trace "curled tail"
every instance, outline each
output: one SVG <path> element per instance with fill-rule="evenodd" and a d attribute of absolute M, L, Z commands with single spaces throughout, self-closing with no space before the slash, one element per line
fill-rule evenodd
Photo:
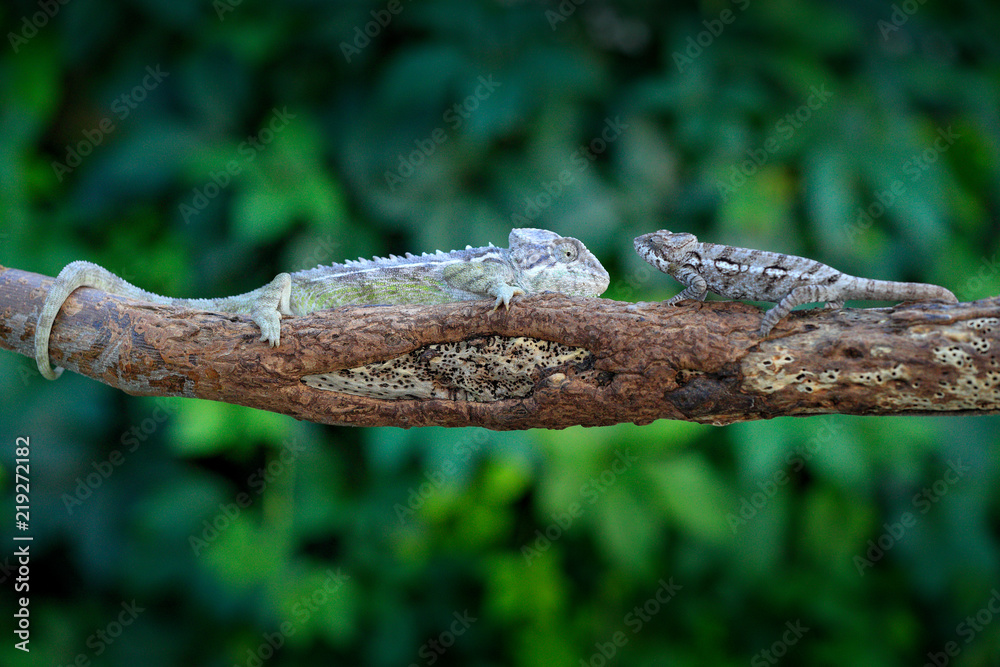
<path fill-rule="evenodd" d="M 957 299 L 952 292 L 942 287 L 930 284 L 887 281 L 865 279 L 857 279 L 857 283 L 852 287 L 844 290 L 843 295 L 847 300 L 907 301 L 938 301 L 950 303 L 958 303 Z"/>
<path fill-rule="evenodd" d="M 62 306 L 71 293 L 79 287 L 93 287 L 118 296 L 165 305 L 172 305 L 231 313 L 249 314 L 262 331 L 261 339 L 276 347 L 280 342 L 280 315 L 292 315 L 290 300 L 292 281 L 288 273 L 280 273 L 270 284 L 244 294 L 216 299 L 189 299 L 165 297 L 139 288 L 100 266 L 86 261 L 75 261 L 65 266 L 51 286 L 38 318 L 35 333 L 35 358 L 40 374 L 46 378 L 54 381 L 64 370 L 60 367 L 52 369 L 48 350 L 52 325 Z"/>
<path fill-rule="evenodd" d="M 60 367 L 53 369 L 50 364 L 48 348 L 52 325 L 63 304 L 72 292 L 79 287 L 93 287 L 121 296 L 165 304 L 171 303 L 175 300 L 142 290 L 100 266 L 86 261 L 74 261 L 63 268 L 50 288 L 36 324 L 35 337 L 35 358 L 40 374 L 46 378 L 54 381 L 64 370 Z"/>

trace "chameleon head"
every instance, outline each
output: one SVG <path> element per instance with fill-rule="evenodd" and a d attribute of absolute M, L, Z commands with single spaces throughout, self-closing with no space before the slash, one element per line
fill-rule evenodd
<path fill-rule="evenodd" d="M 634 238 L 634 247 L 637 253 L 650 264 L 666 273 L 671 273 L 677 263 L 697 240 L 694 234 L 686 233 L 673 233 L 667 230 L 660 230 Z"/>
<path fill-rule="evenodd" d="M 508 256 L 518 275 L 518 281 L 529 293 L 551 291 L 574 296 L 598 296 L 606 290 L 610 281 L 609 275 L 594 255 L 577 239 L 562 236 L 546 230 L 530 228 L 521 228 L 510 231 Z"/>

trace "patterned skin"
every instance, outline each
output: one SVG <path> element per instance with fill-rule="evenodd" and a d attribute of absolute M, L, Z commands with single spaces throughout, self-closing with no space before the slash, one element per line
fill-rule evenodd
<path fill-rule="evenodd" d="M 927 300 L 957 303 L 957 299 L 949 290 L 935 285 L 874 280 L 845 274 L 815 260 L 772 252 L 701 242 L 692 234 L 661 230 L 635 238 L 634 245 L 637 253 L 653 266 L 684 284 L 686 289 L 665 302 L 671 306 L 684 299 L 704 300 L 708 291 L 730 299 L 778 302 L 764 316 L 759 332 L 760 337 L 766 337 L 775 325 L 795 307 L 805 303 L 825 302 L 830 309 L 842 308 L 846 300 L 922 301 Z"/>

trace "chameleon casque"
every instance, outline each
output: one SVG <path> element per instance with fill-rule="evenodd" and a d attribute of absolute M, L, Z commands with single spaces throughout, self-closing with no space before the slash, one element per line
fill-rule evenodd
<path fill-rule="evenodd" d="M 846 300 L 920 301 L 927 300 L 957 303 L 957 299 L 949 290 L 935 285 L 866 279 L 845 274 L 815 260 L 772 252 L 701 242 L 692 234 L 661 230 L 635 238 L 634 245 L 636 252 L 650 264 L 684 284 L 686 289 L 665 302 L 671 306 L 684 299 L 705 300 L 708 290 L 729 299 L 778 302 L 764 316 L 758 333 L 765 338 L 775 325 L 795 307 L 805 303 L 825 302 L 830 309 L 842 308 Z"/>
<path fill-rule="evenodd" d="M 495 298 L 494 310 L 502 304 L 509 309 L 513 296 L 549 291 L 578 296 L 598 296 L 608 288 L 610 276 L 593 254 L 578 240 L 541 229 L 521 228 L 510 231 L 508 248 L 490 246 L 458 250 L 344 262 L 291 273 L 279 273 L 269 284 L 242 295 L 212 299 L 176 299 L 144 291 L 100 266 L 84 261 L 71 262 L 59 273 L 40 312 L 35 333 L 35 360 L 42 376 L 55 380 L 64 369 L 51 367 L 48 350 L 51 327 L 66 298 L 78 287 L 93 287 L 121 296 L 161 304 L 185 306 L 197 309 L 249 315 L 261 330 L 260 341 L 279 346 L 281 315 L 297 316 L 345 305 L 406 304 L 429 304 Z"/>

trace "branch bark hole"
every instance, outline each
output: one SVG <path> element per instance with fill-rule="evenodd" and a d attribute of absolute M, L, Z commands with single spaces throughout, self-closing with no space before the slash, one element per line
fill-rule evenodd
<path fill-rule="evenodd" d="M 451 400 L 486 402 L 525 397 L 531 394 L 540 382 L 561 385 L 567 378 L 560 370 L 579 374 L 593 369 L 594 356 L 585 349 L 528 337 L 506 337 L 493 335 L 447 343 L 432 344 L 386 361 L 378 362 L 354 368 L 303 376 L 302 381 L 307 386 L 326 391 L 337 391 L 354 395 L 389 400 L 441 398 Z"/>

